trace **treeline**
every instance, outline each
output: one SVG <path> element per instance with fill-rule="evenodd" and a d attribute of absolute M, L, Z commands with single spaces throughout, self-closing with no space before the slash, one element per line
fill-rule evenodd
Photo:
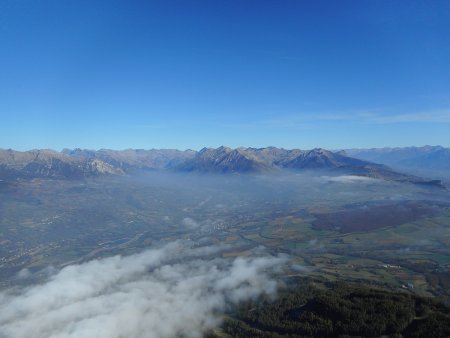
<path fill-rule="evenodd" d="M 374 337 L 382 336 L 397 337 L 450 337 L 450 308 L 432 299 L 418 297 L 405 293 L 395 293 L 378 289 L 340 283 L 332 285 L 327 289 L 310 285 L 283 292 L 275 302 L 265 299 L 240 304 L 231 315 L 226 318 L 222 328 L 225 333 L 233 337 L 259 337 L 263 338 L 284 337 L 345 337 L 351 336 Z"/>

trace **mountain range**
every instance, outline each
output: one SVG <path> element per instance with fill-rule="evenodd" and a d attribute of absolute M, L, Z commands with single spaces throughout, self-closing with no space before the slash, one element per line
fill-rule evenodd
<path fill-rule="evenodd" d="M 155 171 L 196 172 L 230 174 L 270 173 L 284 171 L 315 171 L 320 170 L 342 175 L 354 175 L 417 184 L 440 185 L 439 180 L 430 180 L 396 171 L 385 165 L 350 156 L 350 152 L 362 157 L 363 151 L 356 153 L 356 150 L 335 152 L 319 148 L 308 150 L 278 148 L 274 147 L 258 148 L 238 148 L 234 149 L 222 146 L 218 148 L 204 148 L 199 151 L 187 150 L 183 151 L 171 149 L 151 149 L 147 150 L 139 149 L 115 150 L 103 149 L 99 150 L 71 149 L 65 149 L 61 152 L 50 150 L 33 150 L 21 152 L 9 149 L 5 150 L 0 149 L 0 180 L 7 180 L 19 178 L 47 178 L 74 179 L 107 175 L 117 175 L 132 174 L 138 171 Z"/>
<path fill-rule="evenodd" d="M 384 164 L 394 169 L 420 175 L 424 175 L 444 179 L 450 179 L 450 148 L 445 148 L 441 146 L 425 146 L 421 147 L 384 148 L 360 149 L 349 149 L 345 150 L 346 155 L 369 161 Z"/>

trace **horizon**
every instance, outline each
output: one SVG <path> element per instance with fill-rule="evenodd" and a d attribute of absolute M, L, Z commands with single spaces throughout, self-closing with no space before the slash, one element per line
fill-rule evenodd
<path fill-rule="evenodd" d="M 341 2 L 321 1 L 312 3 L 291 1 L 280 3 L 268 1 L 238 3 L 221 1 L 168 2 L 112 1 L 25 1 L 5 0 L 0 5 L 0 87 L 0 146 L 23 150 L 35 148 L 63 149 L 67 148 L 102 149 L 144 148 L 150 144 L 153 148 L 199 149 L 204 145 L 215 147 L 225 144 L 235 148 L 243 144 L 307 149 L 318 147 L 328 149 L 404 147 L 413 144 L 438 144 L 450 148 L 450 69 L 448 41 L 450 3 L 446 1 L 372 2 L 349 1 Z"/>
<path fill-rule="evenodd" d="M 0 150 L 9 150 L 23 152 L 47 150 L 61 153 L 67 150 L 72 150 L 95 151 L 95 152 L 103 150 L 119 151 L 136 150 L 142 150 L 146 151 L 155 150 L 166 150 L 189 151 L 199 152 L 203 149 L 216 149 L 222 147 L 232 149 L 256 149 L 275 148 L 289 150 L 301 150 L 305 151 L 317 149 L 322 149 L 327 150 L 332 152 L 336 152 L 344 150 L 362 150 L 385 149 L 402 149 L 415 148 L 417 149 L 430 147 L 431 148 L 436 148 L 438 147 L 446 149 L 450 147 L 445 147 L 441 145 L 437 144 L 433 145 L 429 144 L 425 144 L 423 145 L 415 145 L 400 147 L 391 146 L 383 147 L 372 147 L 364 148 L 360 147 L 346 148 L 336 148 L 336 149 L 320 147 L 305 148 L 297 147 L 290 148 L 284 147 L 271 146 L 271 145 L 263 147 L 247 146 L 242 146 L 233 147 L 225 145 L 220 145 L 216 147 L 209 146 L 205 146 L 200 148 L 195 149 L 189 148 L 157 148 L 153 147 L 147 148 L 130 148 L 132 147 L 124 148 L 82 148 L 78 147 L 57 149 L 53 148 L 44 148 L 18 149 L 9 147 L 9 148 L 0 147 Z"/>

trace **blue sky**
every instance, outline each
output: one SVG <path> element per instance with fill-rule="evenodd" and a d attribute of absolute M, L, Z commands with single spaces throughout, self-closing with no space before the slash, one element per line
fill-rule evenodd
<path fill-rule="evenodd" d="M 228 1 L 42 0 L 1 0 L 0 5 L 0 148 L 30 149 L 35 148 L 161 148 L 198 149 L 204 146 L 275 146 L 306 149 L 316 147 L 333 148 L 400 146 L 434 144 L 450 146 L 450 1 L 368 1 L 364 0 L 346 1 Z"/>

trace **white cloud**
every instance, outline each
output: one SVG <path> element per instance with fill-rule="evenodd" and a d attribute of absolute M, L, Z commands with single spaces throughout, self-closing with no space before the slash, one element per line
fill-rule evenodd
<path fill-rule="evenodd" d="M 339 176 L 320 176 L 318 179 L 322 181 L 330 182 L 343 183 L 350 183 L 369 182 L 374 182 L 378 180 L 373 178 L 368 177 L 352 175 L 341 175 Z"/>
<path fill-rule="evenodd" d="M 175 242 L 158 249 L 153 249 L 137 254 L 125 257 L 118 256 L 91 261 L 83 264 L 67 266 L 53 276 L 46 282 L 18 292 L 11 291 L 0 293 L 0 337 L 16 338 L 35 337 L 50 338 L 63 337 L 92 338 L 147 337 L 156 338 L 173 337 L 182 334 L 186 337 L 201 337 L 204 331 L 219 324 L 220 318 L 217 313 L 223 311 L 229 302 L 237 302 L 258 296 L 263 292 L 273 294 L 276 288 L 276 282 L 270 278 L 271 271 L 287 262 L 285 257 L 269 257 L 237 258 L 233 260 L 218 258 L 207 258 L 221 248 L 213 247 L 189 248 L 179 242 Z"/>

